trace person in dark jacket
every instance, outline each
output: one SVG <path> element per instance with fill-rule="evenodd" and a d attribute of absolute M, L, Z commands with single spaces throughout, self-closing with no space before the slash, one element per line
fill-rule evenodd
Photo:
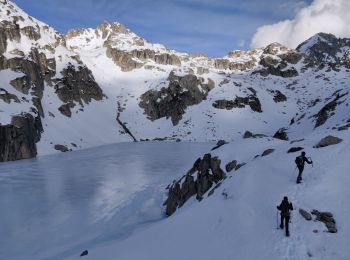
<path fill-rule="evenodd" d="M 297 179 L 297 182 L 298 184 L 301 183 L 302 177 L 302 173 L 304 169 L 305 162 L 309 163 L 307 164 L 312 164 L 313 162 L 308 160 L 308 159 L 305 155 L 307 154 L 304 152 L 302 152 L 301 155 L 296 158 L 295 161 L 297 165 L 297 167 L 299 171 Z"/>
<path fill-rule="evenodd" d="M 290 210 L 293 210 L 293 204 L 288 201 L 288 197 L 285 196 L 280 205 L 276 207 L 280 212 L 281 210 L 280 216 L 281 214 L 281 221 L 280 228 L 283 229 L 285 225 L 286 236 L 289 237 L 289 228 L 290 214 Z"/>

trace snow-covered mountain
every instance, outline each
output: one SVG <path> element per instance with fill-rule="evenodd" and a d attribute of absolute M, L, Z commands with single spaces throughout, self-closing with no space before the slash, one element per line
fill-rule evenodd
<path fill-rule="evenodd" d="M 347 72 L 349 39 L 336 39 L 333 35 L 318 34 L 299 46 L 296 51 L 274 43 L 265 48 L 247 51 L 234 51 L 222 58 L 210 58 L 203 56 L 195 56 L 170 50 L 160 44 L 153 44 L 138 36 L 118 23 L 111 24 L 104 22 L 95 29 L 72 30 L 63 36 L 47 25 L 31 17 L 11 2 L 1 0 L 1 43 L 0 47 L 1 67 L 0 75 L 1 83 L 1 108 L 2 139 L 6 144 L 1 153 L 2 161 L 33 157 L 37 154 L 47 154 L 59 150 L 64 151 L 90 147 L 110 143 L 137 140 L 176 140 L 203 141 L 224 139 L 233 140 L 240 137 L 247 131 L 272 136 L 281 128 L 289 128 L 292 138 L 300 127 L 289 126 L 293 117 L 295 121 L 303 120 L 312 130 L 316 119 L 312 116 L 318 113 L 335 91 L 342 95 L 348 82 Z M 11 131 L 22 137 L 12 141 Z"/>
<path fill-rule="evenodd" d="M 245 51 L 233 51 L 220 58 L 186 54 L 149 42 L 118 23 L 103 22 L 95 29 L 72 30 L 65 35 L 58 34 L 54 29 L 30 16 L 10 1 L 0 0 L 0 161 L 9 161 L 121 142 L 161 140 L 207 142 L 203 144 L 179 144 L 176 151 L 162 143 L 138 143 L 136 148 L 125 144 L 97 148 L 68 155 L 58 155 L 4 165 L 5 174 L 1 175 L 1 204 L 20 214 L 14 219 L 5 214 L 0 219 L 0 226 L 10 238 L 1 237 L 0 257 L 22 259 L 75 259 L 83 249 L 88 249 L 90 259 L 185 259 L 349 259 L 348 240 L 350 229 L 347 218 L 350 214 L 347 166 L 350 126 L 349 105 L 350 39 L 339 39 L 330 34 L 320 33 L 303 42 L 294 50 L 273 42 L 264 48 Z M 276 205 L 287 194 L 296 208 L 291 225 L 291 238 L 285 238 L 280 230 L 276 230 Z M 331 234 L 335 227 L 316 221 L 308 222 L 296 211 L 301 208 L 310 212 L 314 209 L 333 212 L 338 233 Z M 306 151 L 313 159 L 315 166 L 305 169 L 304 184 L 295 185 L 294 158 L 300 151 Z M 208 149 L 212 141 L 219 144 L 212 150 Z M 43 206 L 33 210 L 39 200 Z M 31 178 L 22 178 L 27 173 Z"/>

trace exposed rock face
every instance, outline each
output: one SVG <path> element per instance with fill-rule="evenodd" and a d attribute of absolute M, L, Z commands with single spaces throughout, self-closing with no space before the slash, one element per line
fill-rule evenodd
<path fill-rule="evenodd" d="M 335 98 L 330 102 L 325 105 L 316 115 L 316 121 L 315 128 L 316 128 L 324 124 L 328 119 L 331 112 L 334 111 L 339 102 L 338 101 L 338 100 L 348 94 L 341 94 L 337 93 Z"/>
<path fill-rule="evenodd" d="M 228 55 L 229 58 L 240 58 L 240 61 L 237 61 L 233 62 L 228 59 L 224 58 L 218 58 L 214 59 L 214 68 L 221 70 L 231 70 L 244 71 L 249 70 L 255 67 L 257 60 L 251 55 L 255 54 L 254 50 L 250 51 L 244 52 L 238 51 L 230 52 Z M 241 58 L 244 57 L 244 59 Z"/>
<path fill-rule="evenodd" d="M 36 144 L 40 139 L 42 129 L 40 117 L 36 118 L 29 114 L 25 114 L 21 116 L 15 116 L 13 117 L 10 125 L 0 125 L 0 162 L 6 161 L 10 161 L 31 158 L 36 156 L 37 152 L 36 148 Z"/>
<path fill-rule="evenodd" d="M 330 145 L 334 145 L 339 143 L 342 142 L 342 138 L 341 140 L 340 138 L 329 135 L 327 136 L 326 137 L 321 139 L 319 143 L 315 146 L 313 147 L 318 148 L 325 147 Z"/>
<path fill-rule="evenodd" d="M 213 103 L 213 107 L 220 109 L 225 109 L 230 110 L 234 108 L 243 108 L 247 105 L 249 105 L 251 109 L 255 112 L 259 112 L 260 113 L 262 112 L 260 100 L 254 95 L 250 95 L 246 97 L 236 97 L 235 100 L 228 100 L 222 99 L 224 100 L 218 100 Z"/>
<path fill-rule="evenodd" d="M 334 218 L 332 213 L 328 212 L 319 212 L 319 211 L 314 209 L 311 213 L 311 214 L 316 215 L 316 220 L 323 222 L 326 226 L 328 230 L 328 232 L 333 233 L 337 233 L 336 222 Z"/>
<path fill-rule="evenodd" d="M 120 67 L 122 71 L 126 72 L 135 69 L 140 68 L 144 65 L 142 61 L 152 60 L 159 64 L 166 65 L 181 66 L 181 61 L 179 57 L 173 54 L 165 53 L 156 53 L 155 51 L 147 49 L 141 50 L 135 50 L 128 52 L 114 48 L 112 48 L 109 44 L 105 44 L 107 47 L 107 57 L 111 58 L 114 62 L 114 63 Z M 137 58 L 137 60 L 134 59 Z"/>
<path fill-rule="evenodd" d="M 265 48 L 262 55 L 260 60 L 260 64 L 263 68 L 254 72 L 259 74 L 265 77 L 271 75 L 283 77 L 287 78 L 288 77 L 294 77 L 299 75 L 296 69 L 291 66 L 288 69 L 288 64 L 295 65 L 303 58 L 303 54 L 296 52 L 295 50 L 289 49 L 282 45 L 277 43 L 272 43 Z"/>
<path fill-rule="evenodd" d="M 194 75 L 177 76 L 172 72 L 169 76 L 169 85 L 167 88 L 163 87 L 160 91 L 150 90 L 145 93 L 141 96 L 141 101 L 138 105 L 143 108 L 149 119 L 153 121 L 163 117 L 169 118 L 170 116 L 173 125 L 177 125 L 181 119 L 187 107 L 198 104 L 202 101 L 206 99 L 209 91 L 214 88 L 214 82 L 208 78 L 208 84 L 204 84 L 202 80 Z"/>
<path fill-rule="evenodd" d="M 92 75 L 90 70 L 86 67 L 79 66 L 77 69 L 73 66 L 69 66 L 61 72 L 63 76 L 61 79 L 55 79 L 56 84 L 55 89 L 58 97 L 65 103 L 72 102 L 76 102 L 83 106 L 83 102 L 87 104 L 93 100 L 102 100 L 103 96 L 103 93 L 101 89 L 95 81 L 94 77 Z"/>
<path fill-rule="evenodd" d="M 169 216 L 173 214 L 177 208 L 181 207 L 190 197 L 196 195 L 197 200 L 202 200 L 204 194 L 212 187 L 215 182 L 217 184 L 227 176 L 220 167 L 221 160 L 216 157 L 212 158 L 210 154 L 205 154 L 203 159 L 198 158 L 188 173 L 182 177 L 179 181 L 175 181 L 169 188 L 168 197 L 164 204 L 166 207 L 166 215 Z"/>
<path fill-rule="evenodd" d="M 310 213 L 305 210 L 301 208 L 299 210 L 300 215 L 305 219 L 308 221 L 312 220 L 312 217 Z"/>

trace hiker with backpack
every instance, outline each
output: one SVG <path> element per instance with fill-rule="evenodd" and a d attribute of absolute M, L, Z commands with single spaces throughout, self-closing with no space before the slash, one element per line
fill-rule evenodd
<path fill-rule="evenodd" d="M 281 218 L 281 222 L 280 227 L 282 230 L 285 226 L 286 236 L 289 237 L 289 228 L 290 214 L 290 210 L 293 210 L 293 204 L 288 201 L 288 197 L 285 196 L 282 201 L 280 205 L 278 206 L 277 207 L 278 210 L 282 212 L 280 214 Z"/>
<path fill-rule="evenodd" d="M 301 183 L 302 177 L 302 173 L 304 169 L 305 162 L 309 163 L 307 164 L 311 164 L 313 163 L 310 157 L 310 161 L 305 155 L 307 154 L 303 151 L 300 156 L 296 157 L 295 162 L 299 171 L 297 179 L 297 184 Z"/>

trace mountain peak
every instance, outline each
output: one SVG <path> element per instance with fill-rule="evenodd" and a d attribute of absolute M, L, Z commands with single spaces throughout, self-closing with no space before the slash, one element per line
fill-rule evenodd
<path fill-rule="evenodd" d="M 350 47 L 350 39 L 346 38 L 337 38 L 334 34 L 320 32 L 313 36 L 308 39 L 299 45 L 296 49 L 300 52 L 304 53 L 321 63 L 338 63 L 343 60 L 345 55 L 348 51 Z"/>

